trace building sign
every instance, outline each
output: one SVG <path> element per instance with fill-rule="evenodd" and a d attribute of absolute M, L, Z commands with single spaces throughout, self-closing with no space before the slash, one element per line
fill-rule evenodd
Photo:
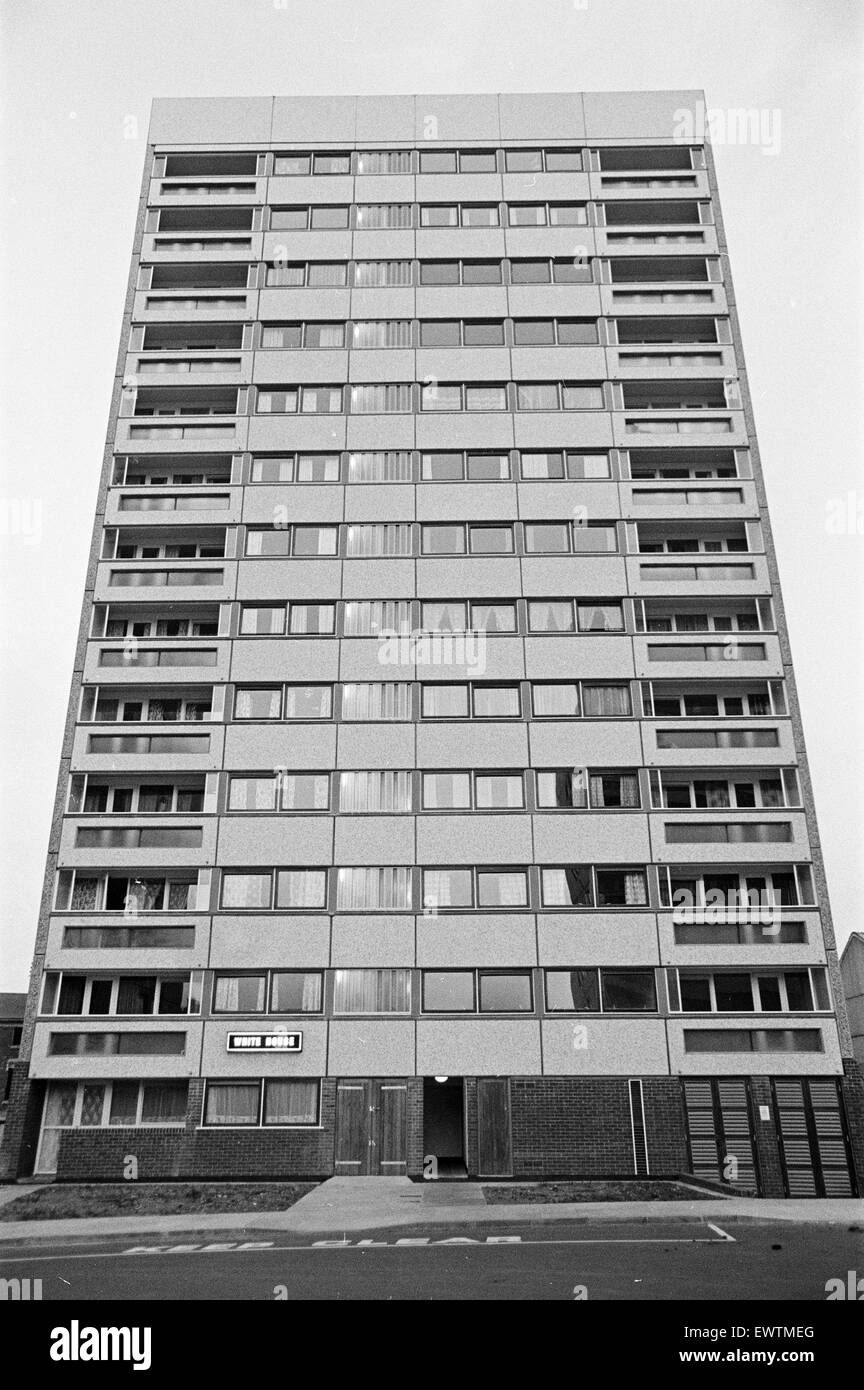
<path fill-rule="evenodd" d="M 227 1048 L 228 1052 L 241 1051 L 259 1052 L 264 1051 L 289 1052 L 300 1052 L 302 1048 L 302 1032 L 241 1033 L 232 1033 L 227 1036 Z"/>

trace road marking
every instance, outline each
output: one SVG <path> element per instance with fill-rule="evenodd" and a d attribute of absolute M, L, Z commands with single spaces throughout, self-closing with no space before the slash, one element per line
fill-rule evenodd
<path fill-rule="evenodd" d="M 727 1242 L 736 1243 L 735 1238 L 730 1235 L 714 1223 L 708 1222 L 707 1225 L 709 1229 L 717 1233 L 717 1235 Z"/>
<path fill-rule="evenodd" d="M 216 1243 L 149 1246 L 134 1246 L 119 1250 L 80 1252 L 70 1248 L 61 1254 L 31 1255 L 0 1254 L 0 1262 L 18 1265 L 73 1260 L 87 1260 L 159 1255 L 246 1254 L 264 1251 L 271 1253 L 335 1250 L 368 1251 L 372 1249 L 387 1249 L 391 1250 L 472 1247 L 479 1249 L 505 1245 L 531 1246 L 720 1244 L 737 1243 L 733 1238 L 711 1223 L 706 1223 L 717 1237 L 596 1237 L 524 1239 L 520 1236 L 498 1235 L 481 1238 L 458 1237 L 404 1237 L 389 1241 L 380 1241 L 370 1238 L 322 1240 L 303 1245 L 278 1246 L 273 1242 Z"/>

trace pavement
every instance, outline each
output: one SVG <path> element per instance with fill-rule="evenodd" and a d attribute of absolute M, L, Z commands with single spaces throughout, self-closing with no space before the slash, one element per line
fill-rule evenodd
<path fill-rule="evenodd" d="M 599 1202 L 532 1204 L 504 1203 L 487 1204 L 482 1190 L 507 1184 L 463 1182 L 415 1183 L 404 1177 L 334 1177 L 319 1185 L 287 1211 L 174 1215 L 133 1215 L 36 1221 L 0 1222 L 0 1245 L 7 1247 L 70 1239 L 96 1241 L 111 1237 L 168 1235 L 176 1233 L 269 1231 L 298 1235 L 340 1235 L 370 1231 L 383 1232 L 429 1228 L 537 1227 L 565 1223 L 675 1223 L 782 1223 L 864 1230 L 864 1201 L 847 1199 L 791 1200 L 704 1196 L 695 1186 L 693 1201 Z M 14 1186 L 0 1190 L 2 1206 L 34 1188 Z"/>

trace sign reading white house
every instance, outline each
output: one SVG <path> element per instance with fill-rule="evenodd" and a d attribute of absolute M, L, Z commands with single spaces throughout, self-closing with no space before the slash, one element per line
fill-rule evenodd
<path fill-rule="evenodd" d="M 258 1052 L 263 1051 L 298 1052 L 302 1050 L 302 1032 L 266 1032 L 262 1033 L 232 1032 L 227 1035 L 227 1050 L 232 1052 L 237 1051 L 245 1051 Z"/>

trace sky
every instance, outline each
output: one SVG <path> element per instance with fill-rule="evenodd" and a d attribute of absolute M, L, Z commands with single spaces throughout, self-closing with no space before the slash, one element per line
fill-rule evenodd
<path fill-rule="evenodd" d="M 722 112 L 758 111 L 760 138 L 716 144 L 716 163 L 838 940 L 860 926 L 858 882 L 864 856 L 861 728 L 864 484 L 862 469 L 861 125 L 864 7 L 851 0 L 542 0 L 448 0 L 420 5 L 387 0 L 6 0 L 0 5 L 3 201 L 0 254 L 4 311 L 0 328 L 0 582 L 5 600 L 0 611 L 0 990 L 26 989 L 38 909 L 152 97 L 182 96 L 441 93 L 704 88 L 709 108 Z"/>

